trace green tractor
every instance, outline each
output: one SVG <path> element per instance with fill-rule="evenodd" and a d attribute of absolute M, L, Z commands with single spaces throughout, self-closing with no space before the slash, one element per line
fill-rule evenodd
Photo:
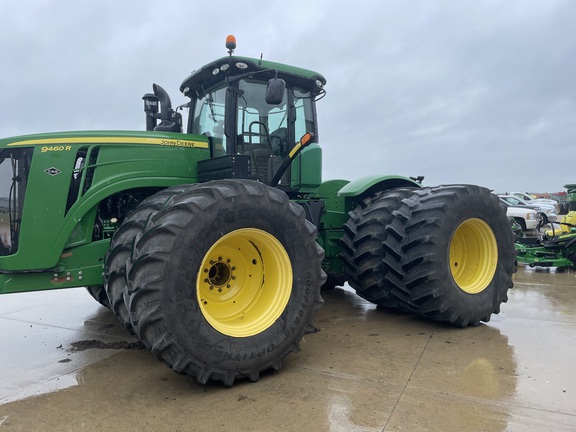
<path fill-rule="evenodd" d="M 566 207 L 567 211 L 576 211 L 576 184 L 567 184 L 563 186 L 565 187 L 563 188 L 567 189 L 567 198 Z"/>
<path fill-rule="evenodd" d="M 314 311 L 322 304 L 321 290 L 348 283 L 362 297 L 382 307 L 392 307 L 462 327 L 487 322 L 506 300 L 515 269 L 513 236 L 504 209 L 490 190 L 474 185 L 423 187 L 422 179 L 380 174 L 354 180 L 321 180 L 322 149 L 319 145 L 316 102 L 324 96 L 326 79 L 319 73 L 278 63 L 234 55 L 235 39 L 227 38 L 228 55 L 193 72 L 179 87 L 188 102 L 173 110 L 169 95 L 157 84 L 145 97 L 146 131 L 95 131 L 48 133 L 0 139 L 0 294 L 83 286 L 173 371 L 194 375 L 201 384 L 215 379 L 230 387 L 240 377 L 256 381 L 264 370 L 279 370 L 283 357 L 297 351 L 303 335 L 317 331 L 312 321 Z"/>

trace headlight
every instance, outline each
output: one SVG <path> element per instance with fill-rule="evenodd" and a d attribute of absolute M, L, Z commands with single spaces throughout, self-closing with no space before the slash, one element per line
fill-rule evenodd
<path fill-rule="evenodd" d="M 538 219 L 538 217 L 536 213 L 528 213 L 526 219 L 530 220 L 534 220 Z"/>

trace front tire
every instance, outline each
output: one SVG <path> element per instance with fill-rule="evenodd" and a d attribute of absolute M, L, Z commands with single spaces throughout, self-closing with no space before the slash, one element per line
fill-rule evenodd
<path fill-rule="evenodd" d="M 177 194 L 196 186 L 197 185 L 178 185 L 160 191 L 144 200 L 133 210 L 127 216 L 112 237 L 109 250 L 105 258 L 105 285 L 102 290 L 108 306 L 113 312 L 121 323 L 130 331 L 132 331 L 129 316 L 124 299 L 127 284 L 126 277 L 126 261 L 130 255 L 135 237 L 141 233 L 151 215 L 155 214 L 170 198 Z"/>
<path fill-rule="evenodd" d="M 512 275 L 516 270 L 514 240 L 504 208 L 500 204 L 497 197 L 484 188 L 468 185 L 454 185 L 416 190 L 399 211 L 405 219 L 402 264 L 405 273 L 404 282 L 412 301 L 418 308 L 418 313 L 433 320 L 445 321 L 457 326 L 477 326 L 481 321 L 488 322 L 492 313 L 499 313 L 501 303 L 507 301 L 507 290 L 513 286 Z"/>
<path fill-rule="evenodd" d="M 163 362 L 176 371 L 195 376 L 200 383 L 206 383 L 209 379 L 218 380 L 230 387 L 241 376 L 257 381 L 261 372 L 271 368 L 278 370 L 285 355 L 299 350 L 299 342 L 304 334 L 315 332 L 311 314 L 321 305 L 320 288 L 326 278 L 321 266 L 324 253 L 316 242 L 316 228 L 306 220 L 301 206 L 290 202 L 285 193 L 257 182 L 228 180 L 210 182 L 174 197 L 153 217 L 135 243 L 129 266 L 128 276 L 130 288 L 127 293 L 130 318 L 136 334 Z"/>

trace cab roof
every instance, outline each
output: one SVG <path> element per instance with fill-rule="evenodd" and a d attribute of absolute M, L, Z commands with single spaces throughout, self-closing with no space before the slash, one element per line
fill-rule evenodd
<path fill-rule="evenodd" d="M 223 82 L 226 77 L 231 77 L 246 74 L 250 72 L 260 72 L 253 77 L 256 79 L 267 80 L 276 76 L 299 87 L 315 94 L 320 93 L 326 83 L 326 78 L 319 73 L 310 70 L 274 62 L 245 57 L 233 56 L 223 57 L 212 62 L 195 71 L 183 81 L 180 87 L 180 91 L 186 96 L 192 96 L 197 93 L 201 95 L 214 86 Z"/>

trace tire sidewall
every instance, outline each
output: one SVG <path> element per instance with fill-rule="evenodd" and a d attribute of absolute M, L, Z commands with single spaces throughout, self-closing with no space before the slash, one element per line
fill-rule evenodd
<path fill-rule="evenodd" d="M 447 257 L 437 268 L 438 275 L 434 280 L 459 301 L 461 306 L 472 309 L 483 307 L 490 310 L 497 301 L 498 305 L 502 300 L 500 293 L 505 296 L 508 287 L 505 278 L 500 277 L 508 261 L 513 262 L 513 253 L 514 249 L 511 232 L 505 217 L 501 217 L 502 207 L 488 194 L 490 193 L 459 196 L 452 204 L 449 210 L 443 218 L 438 219 L 439 224 L 438 237 L 433 240 L 437 243 L 437 257 Z M 493 277 L 485 289 L 478 293 L 468 293 L 461 289 L 452 275 L 450 259 L 450 245 L 456 231 L 463 222 L 474 218 L 483 220 L 491 229 L 496 239 L 498 255 L 497 265 Z"/>

